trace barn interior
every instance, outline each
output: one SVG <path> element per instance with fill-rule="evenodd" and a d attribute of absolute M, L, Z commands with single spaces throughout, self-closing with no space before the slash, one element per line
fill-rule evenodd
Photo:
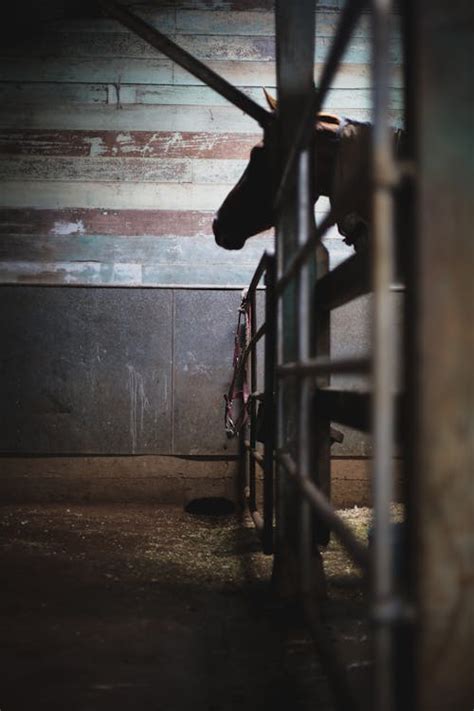
<path fill-rule="evenodd" d="M 30 0 L 8 9 L 1 31 L 0 102 L 0 538 L 2 709 L 205 711 L 292 709 L 400 711 L 471 708 L 474 699 L 469 658 L 472 641 L 472 401 L 472 212 L 472 88 L 468 69 L 474 22 L 469 2 L 448 10 L 442 0 L 367 4 L 342 0 L 290 3 L 267 0 L 122 0 L 121 5 L 229 82 L 263 110 L 268 108 L 263 88 L 283 100 L 296 88 L 305 97 L 297 70 L 309 53 L 294 40 L 311 28 L 311 85 L 320 83 L 336 40 L 352 29 L 322 110 L 362 122 L 375 121 L 377 13 L 390 18 L 386 49 L 389 74 L 383 117 L 394 129 L 412 127 L 411 155 L 402 167 L 411 182 L 410 234 L 404 236 L 404 270 L 389 282 L 390 348 L 394 355 L 391 387 L 405 396 L 395 427 L 404 433 L 387 447 L 391 481 L 388 496 L 390 526 L 404 522 L 403 542 L 390 540 L 395 595 L 374 602 L 373 568 L 364 576 L 357 562 L 373 555 L 378 450 L 373 431 L 380 410 L 351 414 L 334 416 L 331 449 L 326 452 L 330 539 L 318 547 L 324 568 L 324 591 L 313 589 L 310 612 L 298 596 L 299 563 L 280 579 L 281 523 L 295 502 L 271 449 L 271 497 L 260 466 L 269 447 L 258 442 L 255 407 L 240 437 L 226 433 L 225 401 L 234 374 L 236 331 L 243 296 L 262 257 L 276 249 L 273 228 L 252 237 L 240 251 L 218 247 L 211 228 L 214 215 L 247 166 L 251 150 L 265 135 L 256 119 L 117 19 L 113 2 Z M 340 363 L 368 361 L 377 342 L 377 298 L 367 286 L 334 306 L 327 334 L 327 353 Z M 344 265 L 355 253 L 334 224 L 322 237 L 330 272 Z M 357 395 L 372 386 L 366 370 L 343 368 L 331 374 L 331 388 Z M 251 365 L 253 390 L 266 388 L 268 342 L 259 345 Z M 255 330 L 267 317 L 268 280 L 255 290 Z M 303 111 L 287 113 L 288 143 L 295 140 Z M 331 205 L 323 196 L 314 205 L 315 222 L 320 225 Z M 391 635 L 391 652 L 384 656 L 386 634 Z M 454 128 L 450 106 L 459 108 Z M 285 422 L 297 417 L 289 405 Z"/>

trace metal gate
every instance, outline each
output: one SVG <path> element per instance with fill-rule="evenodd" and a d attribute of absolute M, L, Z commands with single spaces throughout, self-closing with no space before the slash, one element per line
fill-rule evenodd
<path fill-rule="evenodd" d="M 256 399 L 266 400 L 265 416 L 274 396 L 272 379 L 266 373 L 266 386 L 273 390 L 260 393 L 256 389 L 256 342 L 274 327 L 265 322 L 245 343 L 245 359 L 251 352 L 250 377 L 249 437 L 244 436 L 245 479 L 249 486 L 248 504 L 258 529 L 265 531 L 264 550 L 271 553 L 270 530 L 273 522 L 272 497 L 273 485 L 269 472 L 268 452 L 274 449 L 279 494 L 276 513 L 275 552 L 278 559 L 288 547 L 288 540 L 299 540 L 295 554 L 299 576 L 299 593 L 319 647 L 340 709 L 358 708 L 341 665 L 324 632 L 313 597 L 312 578 L 314 539 L 326 543 L 331 529 L 365 573 L 373 578 L 371 612 L 374 628 L 375 689 L 373 702 L 375 710 L 395 709 L 395 691 L 393 683 L 394 629 L 410 619 L 411 609 L 394 589 L 390 507 L 393 496 L 393 460 L 395 440 L 395 373 L 393 292 L 395 276 L 395 190 L 414 165 L 406 158 L 403 164 L 395 162 L 388 114 L 390 2 L 373 3 L 373 83 L 375 87 L 373 121 L 373 227 L 371 253 L 356 254 L 329 273 L 327 252 L 320 240 L 336 221 L 336 209 L 328 213 L 318 228 L 314 228 L 312 193 L 313 162 L 312 149 L 315 115 L 321 109 L 365 3 L 354 1 L 346 5 L 316 92 L 312 80 L 315 28 L 314 2 L 308 2 L 276 4 L 279 112 L 272 139 L 279 148 L 276 173 L 282 177 L 276 186 L 277 234 L 276 245 L 277 269 L 274 310 L 278 315 L 276 359 L 276 408 L 274 417 L 277 441 L 274 447 L 273 431 L 266 433 L 263 456 L 256 449 Z M 375 531 L 373 559 L 330 504 L 330 422 L 336 422 L 373 433 L 373 466 Z M 373 352 L 369 358 L 331 359 L 329 351 L 330 311 L 368 292 L 373 292 Z M 330 375 L 344 373 L 372 375 L 372 393 L 360 393 L 331 389 Z M 255 464 L 264 468 L 264 519 L 256 512 Z M 249 290 L 250 323 L 256 324 L 255 289 L 268 257 L 263 257 Z M 296 505 L 290 489 L 295 483 L 299 494 Z"/>
<path fill-rule="evenodd" d="M 403 175 L 400 166 L 395 163 L 389 117 L 389 60 L 391 5 L 384 0 L 376 0 L 372 5 L 374 107 L 373 105 L 372 158 L 373 208 L 370 252 L 357 254 L 329 273 L 328 255 L 320 240 L 336 219 L 336 210 L 329 213 L 317 229 L 313 228 L 311 195 L 312 159 L 311 144 L 315 115 L 323 106 L 342 57 L 365 3 L 347 2 L 316 92 L 308 85 L 309 63 L 312 49 L 314 7 L 312 2 L 298 3 L 298 14 L 286 3 L 277 6 L 277 36 L 280 27 L 280 99 L 283 117 L 296 128 L 294 142 L 286 147 L 284 171 L 277 193 L 279 212 L 277 239 L 278 263 L 277 287 L 281 325 L 277 367 L 279 382 L 279 428 L 277 455 L 280 480 L 294 479 L 302 495 L 299 504 L 299 550 L 300 590 L 309 620 L 314 623 L 317 641 L 324 633 L 314 608 L 311 585 L 313 508 L 316 514 L 316 526 L 331 528 L 357 564 L 369 573 L 369 556 L 330 505 L 329 425 L 332 420 L 362 430 L 372 430 L 373 451 L 374 551 L 371 560 L 372 597 L 370 614 L 374 625 L 374 709 L 387 711 L 395 707 L 395 688 L 393 682 L 393 654 L 394 628 L 404 619 L 407 610 L 393 585 L 390 507 L 393 496 L 393 461 L 395 434 L 395 382 L 393 297 L 391 291 L 395 273 L 394 222 L 394 191 Z M 371 290 L 373 294 L 373 349 L 370 359 L 332 360 L 329 355 L 329 311 Z M 323 645 L 339 708 L 358 707 L 335 655 L 327 656 L 329 645 Z M 371 372 L 372 392 L 357 393 L 334 390 L 329 386 L 331 374 Z M 302 51 L 293 71 L 285 66 L 291 50 L 306 41 L 311 49 Z M 288 530 L 294 514 L 283 497 L 280 518 Z M 293 410 L 296 426 L 284 424 L 284 413 L 295 399 L 298 404 Z M 309 261 L 316 249 L 316 284 L 313 297 Z M 288 338 L 288 322 L 294 312 L 298 314 L 297 327 Z M 316 311 L 314 336 L 311 332 L 313 307 Z M 292 196 L 292 180 L 296 178 L 297 184 Z M 305 118 L 301 123 L 297 117 L 300 110 Z M 348 192 L 356 186 L 346 185 Z"/>

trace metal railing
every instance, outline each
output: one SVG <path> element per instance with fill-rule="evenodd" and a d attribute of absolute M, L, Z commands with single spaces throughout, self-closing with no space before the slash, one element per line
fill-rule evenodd
<path fill-rule="evenodd" d="M 329 273 L 324 267 L 315 287 L 313 302 L 318 322 L 316 328 L 324 337 L 316 339 L 316 354 L 310 352 L 311 330 L 314 319 L 308 299 L 310 291 L 308 264 L 326 232 L 336 221 L 337 209 L 333 207 L 315 230 L 310 222 L 308 204 L 311 194 L 311 143 L 314 132 L 315 110 L 320 109 L 356 23 L 366 3 L 354 1 L 348 2 L 342 15 L 329 58 L 323 71 L 320 88 L 310 99 L 284 166 L 276 197 L 276 207 L 281 210 L 292 186 L 296 181 L 297 204 L 293 207 L 298 227 L 298 238 L 290 258 L 278 261 L 280 266 L 275 292 L 280 303 L 292 284 L 298 305 L 297 359 L 286 363 L 280 346 L 276 372 L 281 388 L 287 388 L 283 381 L 292 378 L 294 395 L 298 400 L 296 443 L 282 429 L 277 447 L 277 460 L 280 466 L 279 478 L 288 477 L 297 482 L 301 497 L 301 529 L 299 557 L 303 602 L 308 600 L 311 560 L 312 520 L 308 512 L 308 505 L 338 538 L 354 561 L 366 572 L 371 569 L 372 592 L 371 615 L 374 626 L 374 661 L 375 665 L 373 706 L 378 711 L 390 711 L 395 708 L 393 625 L 406 619 L 407 611 L 394 588 L 390 506 L 394 490 L 393 458 L 396 433 L 395 362 L 395 326 L 392 286 L 395 275 L 394 222 L 394 192 L 404 171 L 395 163 L 388 111 L 390 1 L 376 0 L 372 3 L 374 104 L 373 121 L 373 208 L 371 253 L 354 255 Z M 362 547 L 331 506 L 329 497 L 313 481 L 327 482 L 329 464 L 328 425 L 331 420 L 364 431 L 372 431 L 375 533 L 373 555 Z M 330 360 L 327 335 L 329 311 L 369 292 L 373 292 L 373 352 L 370 359 Z M 331 373 L 371 373 L 374 387 L 371 393 L 335 391 L 328 387 Z M 357 708 L 357 702 L 347 685 L 337 693 L 338 707 Z M 279 338 L 284 344 L 285 320 L 283 315 Z M 311 453 L 311 435 L 318 441 L 315 452 Z M 316 398 L 316 408 L 310 408 L 310 397 Z M 279 417 L 284 415 L 280 406 Z"/>
<path fill-rule="evenodd" d="M 247 291 L 244 304 L 250 323 L 250 334 L 246 328 L 242 328 L 241 357 L 238 369 L 245 368 L 248 359 L 251 364 L 247 371 L 250 382 L 248 421 L 240 429 L 241 476 L 246 504 L 256 527 L 261 535 L 264 553 L 269 554 L 273 553 L 274 547 L 274 441 L 275 340 L 276 332 L 274 301 L 275 263 L 274 255 L 264 252 Z M 258 329 L 257 288 L 263 276 L 265 285 L 264 321 Z M 257 344 L 263 339 L 264 353 L 264 381 L 262 392 L 258 388 L 257 353 Z M 257 480 L 257 467 L 263 471 L 263 514 L 258 510 Z M 263 452 L 257 448 L 257 439 L 262 443 Z M 260 417 L 257 416 L 257 405 L 261 408 Z M 261 431 L 257 432 L 258 425 Z"/>

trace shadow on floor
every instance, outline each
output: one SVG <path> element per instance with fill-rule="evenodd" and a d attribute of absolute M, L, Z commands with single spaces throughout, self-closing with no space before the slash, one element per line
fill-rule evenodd
<path fill-rule="evenodd" d="M 0 708 L 10 711 L 66 711 L 126 711 L 227 711 L 245 708 L 251 711 L 286 709 L 328 711 L 333 708 L 326 682 L 304 630 L 270 595 L 271 559 L 260 554 L 254 530 L 235 515 L 211 520 L 190 515 L 177 508 L 128 505 L 84 506 L 58 504 L 29 506 L 2 506 L 0 512 L 2 561 L 0 580 L 2 593 L 0 659 L 3 675 Z"/>

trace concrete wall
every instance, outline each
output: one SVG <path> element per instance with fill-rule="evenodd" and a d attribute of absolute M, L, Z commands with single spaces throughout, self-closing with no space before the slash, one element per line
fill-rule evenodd
<path fill-rule="evenodd" d="M 2 330 L 8 334 L 2 345 L 3 414 L 7 422 L 0 436 L 0 450 L 10 454 L 122 454 L 228 456 L 222 425 L 222 396 L 228 384 L 239 288 L 247 284 L 264 248 L 272 247 L 271 233 L 250 240 L 242 252 L 229 254 L 215 245 L 211 232 L 212 215 L 244 169 L 251 147 L 262 138 L 256 124 L 177 66 L 112 21 L 87 11 L 67 18 L 55 2 L 55 20 L 35 23 L 34 32 L 9 36 L 0 51 L 0 286 L 10 312 L 3 312 Z M 136 11 L 263 105 L 262 85 L 271 90 L 275 87 L 273 4 L 267 0 L 172 0 L 134 5 Z M 356 118 L 368 119 L 371 100 L 367 16 L 361 21 L 325 108 Z M 334 344 L 340 350 L 367 348 L 365 307 L 361 305 L 334 315 Z M 318 5 L 316 79 L 339 17 L 340 0 L 329 0 Z M 148 384 L 144 397 L 156 407 L 142 410 L 144 440 L 133 434 L 133 398 L 127 382 L 133 368 Z M 398 44 L 393 43 L 392 121 L 399 124 L 401 98 Z M 351 434 L 335 454 L 346 458 L 364 457 L 371 453 L 365 440 Z M 94 360 L 90 348 L 81 362 L 79 346 L 85 336 L 92 346 L 109 339 L 105 361 Z M 327 239 L 333 265 L 350 253 L 334 230 Z M 166 391 L 154 387 L 150 375 L 157 370 L 174 385 Z M 66 414 L 53 398 L 60 383 L 70 396 Z M 85 364 L 94 378 L 74 387 Z M 114 415 L 110 431 L 104 428 L 104 411 Z M 132 353 L 127 352 L 127 332 L 134 331 Z M 95 287 L 87 294 L 63 286 Z M 35 368 L 25 355 L 33 352 L 41 368 Z M 322 199 L 316 207 L 318 216 L 328 207 Z M 110 288 L 110 296 L 98 296 L 103 286 Z M 88 319 L 92 303 L 99 317 Z M 133 305 L 147 301 L 146 313 Z M 350 327 L 358 339 L 346 340 Z M 84 397 L 92 407 L 84 416 Z M 46 3 L 42 17 L 49 18 Z"/>

